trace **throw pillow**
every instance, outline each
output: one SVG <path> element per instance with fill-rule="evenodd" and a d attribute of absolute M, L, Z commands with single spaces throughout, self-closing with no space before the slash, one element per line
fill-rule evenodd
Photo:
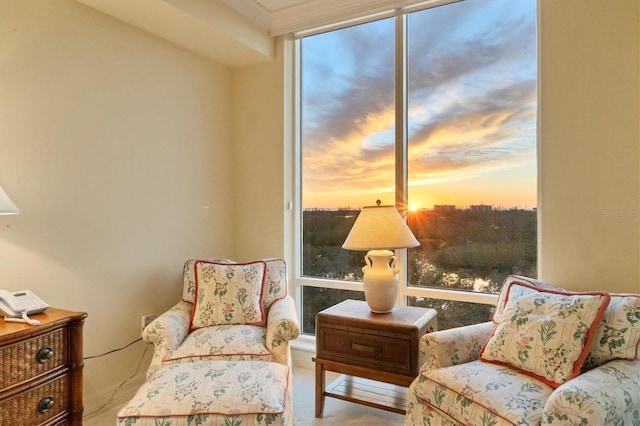
<path fill-rule="evenodd" d="M 194 264 L 195 272 L 195 297 L 190 326 L 191 330 L 208 326 L 228 324 L 264 325 L 265 321 L 262 303 L 262 288 L 265 276 L 266 264 L 262 261 L 230 264 L 197 260 Z"/>
<path fill-rule="evenodd" d="M 195 270 L 194 266 L 196 262 L 200 260 L 205 261 L 219 263 L 234 263 L 234 261 L 225 259 L 192 259 L 186 261 L 183 267 L 183 272 L 182 277 L 183 277 L 182 300 L 190 303 L 194 303 L 195 291 Z"/>
<path fill-rule="evenodd" d="M 637 358 L 640 341 L 640 295 L 611 294 L 611 301 L 600 322 L 590 348 L 589 353 L 583 367 L 583 371 L 593 368 L 615 359 L 621 359 L 632 360 Z"/>
<path fill-rule="evenodd" d="M 510 297 L 506 302 L 505 308 L 494 333 L 482 350 L 480 360 L 508 366 L 539 379 L 554 388 L 579 374 L 597 327 L 610 300 L 610 296 L 605 293 L 569 293 L 538 288 L 535 292 L 517 297 Z M 517 285 L 531 288 L 531 284 L 519 283 Z"/>
<path fill-rule="evenodd" d="M 502 314 L 505 308 L 508 299 L 520 297 L 525 294 L 532 294 L 537 292 L 541 289 L 556 291 L 563 291 L 565 290 L 535 279 L 514 275 L 508 275 L 505 279 L 492 319 L 495 324 L 499 323 Z"/>

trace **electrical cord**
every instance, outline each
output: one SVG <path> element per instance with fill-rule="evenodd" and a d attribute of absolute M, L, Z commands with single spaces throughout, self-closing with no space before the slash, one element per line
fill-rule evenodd
<path fill-rule="evenodd" d="M 84 356 L 83 360 L 87 360 L 96 358 L 104 356 L 121 350 L 125 349 L 133 344 L 142 340 L 141 336 L 140 338 L 137 339 L 120 348 L 114 349 L 104 353 L 97 355 L 85 357 Z"/>
<path fill-rule="evenodd" d="M 115 397 L 125 384 L 138 375 L 141 366 L 150 345 L 146 345 L 144 350 L 141 356 L 136 369 L 134 373 L 132 374 L 119 384 L 115 390 L 112 393 L 104 404 L 98 408 L 88 413 L 83 413 L 83 418 L 86 417 L 91 416 L 98 413 L 111 404 L 115 398 Z M 107 355 L 125 349 L 134 344 L 142 340 L 142 338 L 139 338 L 120 348 L 114 349 L 99 355 L 91 356 L 83 358 L 85 360 L 93 359 Z"/>

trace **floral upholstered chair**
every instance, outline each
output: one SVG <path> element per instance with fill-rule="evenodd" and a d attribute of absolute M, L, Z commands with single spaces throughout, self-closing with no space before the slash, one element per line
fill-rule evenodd
<path fill-rule="evenodd" d="M 425 335 L 419 344 L 427 359 L 425 366 L 409 388 L 407 412 L 405 422 L 406 426 L 425 425 L 599 425 L 640 426 L 640 360 L 637 353 L 640 340 L 640 295 L 567 292 L 536 280 L 511 275 L 505 281 L 492 322 L 440 331 Z"/>
<path fill-rule="evenodd" d="M 287 295 L 286 266 L 282 259 L 265 259 L 252 262 L 238 263 L 226 260 L 189 260 L 184 264 L 182 300 L 147 326 L 143 332 L 144 340 L 154 345 L 154 354 L 147 372 L 147 379 L 131 400 L 118 412 L 117 425 L 214 425 L 231 424 L 239 426 L 289 426 L 293 425 L 292 384 L 290 342 L 299 335 L 299 327 L 293 299 Z"/>
<path fill-rule="evenodd" d="M 154 354 L 147 372 L 147 379 L 164 366 L 180 363 L 210 360 L 240 361 L 249 360 L 275 362 L 291 367 L 290 341 L 298 337 L 300 331 L 293 299 L 287 295 L 286 264 L 282 259 L 267 259 L 246 263 L 237 263 L 227 260 L 189 260 L 184 264 L 183 277 L 182 300 L 147 326 L 143 332 L 143 339 L 154 345 Z"/>

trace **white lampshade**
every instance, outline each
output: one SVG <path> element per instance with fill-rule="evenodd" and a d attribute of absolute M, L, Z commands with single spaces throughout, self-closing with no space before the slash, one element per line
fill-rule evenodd
<path fill-rule="evenodd" d="M 17 207 L 9 198 L 0 185 L 0 215 L 7 215 L 18 214 L 21 212 Z"/>
<path fill-rule="evenodd" d="M 367 206 L 363 207 L 344 243 L 342 247 L 348 250 L 365 251 L 383 249 L 389 250 L 415 247 L 421 245 L 419 243 L 395 207 L 391 205 L 383 206 Z"/>

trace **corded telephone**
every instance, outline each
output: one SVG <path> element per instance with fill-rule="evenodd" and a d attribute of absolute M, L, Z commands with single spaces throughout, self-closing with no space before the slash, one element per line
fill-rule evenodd
<path fill-rule="evenodd" d="M 40 313 L 45 311 L 49 306 L 31 291 L 27 290 L 18 291 L 13 293 L 0 288 L 0 313 L 5 316 L 5 321 L 24 322 L 37 326 L 40 322 L 29 318 L 29 315 Z"/>

